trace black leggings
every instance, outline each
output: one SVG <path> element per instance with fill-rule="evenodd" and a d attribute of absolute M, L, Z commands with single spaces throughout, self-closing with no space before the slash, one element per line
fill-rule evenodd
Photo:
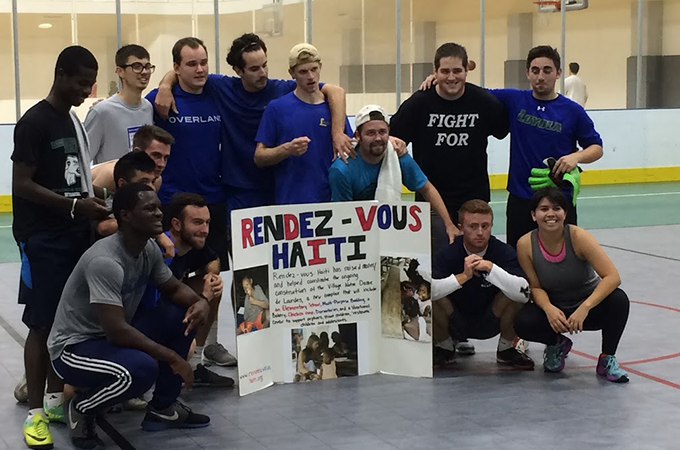
<path fill-rule="evenodd" d="M 584 322 L 584 331 L 602 330 L 602 353 L 609 355 L 615 354 L 629 315 L 629 300 L 625 292 L 617 288 L 599 304 L 590 311 Z M 559 334 L 554 331 L 550 325 L 545 312 L 533 303 L 529 303 L 520 310 L 515 319 L 514 326 L 516 332 L 519 337 L 528 341 L 539 342 L 548 345 L 555 345 Z M 568 318 L 576 309 L 561 309 Z"/>

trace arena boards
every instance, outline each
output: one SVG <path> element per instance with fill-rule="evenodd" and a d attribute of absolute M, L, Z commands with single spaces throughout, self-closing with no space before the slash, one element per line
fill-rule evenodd
<path fill-rule="evenodd" d="M 429 298 L 430 246 L 430 209 L 428 203 L 401 203 L 390 205 L 371 201 L 277 206 L 233 211 L 232 220 L 232 238 L 234 269 L 234 294 L 237 304 L 237 340 L 240 394 L 245 395 L 278 383 L 302 382 L 378 373 L 423 377 L 432 377 L 431 330 L 431 302 Z"/>

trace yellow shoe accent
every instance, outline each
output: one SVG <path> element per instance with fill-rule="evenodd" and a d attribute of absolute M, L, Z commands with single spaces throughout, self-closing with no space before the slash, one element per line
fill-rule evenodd
<path fill-rule="evenodd" d="M 25 442 L 29 449 L 53 449 L 53 440 L 49 430 L 48 421 L 41 413 L 36 413 L 31 417 L 26 419 L 23 426 L 23 433 Z"/>

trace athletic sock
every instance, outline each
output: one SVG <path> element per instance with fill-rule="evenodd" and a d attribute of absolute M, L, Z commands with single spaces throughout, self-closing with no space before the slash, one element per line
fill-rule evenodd
<path fill-rule="evenodd" d="M 60 406 L 64 403 L 64 396 L 62 392 L 58 392 L 54 393 L 46 393 L 44 397 L 44 402 L 47 408 L 50 409 Z"/>
<path fill-rule="evenodd" d="M 202 363 L 202 361 L 203 347 L 201 346 L 196 345 L 194 353 L 189 362 L 191 366 L 194 371 L 196 369 L 198 364 Z"/>
<path fill-rule="evenodd" d="M 44 416 L 46 415 L 45 412 L 43 408 L 36 408 L 34 409 L 30 409 L 28 412 L 28 417 L 29 419 L 33 417 L 35 414 L 39 413 L 43 415 Z"/>
<path fill-rule="evenodd" d="M 211 345 L 217 343 L 217 333 L 218 331 L 217 316 L 213 322 L 205 341 L 205 346 Z"/>
<path fill-rule="evenodd" d="M 513 348 L 511 340 L 507 340 L 501 337 L 499 340 L 497 350 L 499 352 L 507 350 L 511 348 Z"/>

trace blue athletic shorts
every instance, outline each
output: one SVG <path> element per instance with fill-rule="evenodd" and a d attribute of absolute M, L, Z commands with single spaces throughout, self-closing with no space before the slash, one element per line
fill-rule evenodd
<path fill-rule="evenodd" d="M 79 231 L 71 233 L 54 234 L 36 233 L 30 236 L 26 241 L 19 244 L 21 259 L 20 283 L 18 300 L 25 308 L 22 320 L 29 328 L 44 329 L 49 330 L 52 325 L 60 298 L 65 284 L 78 261 L 90 244 L 91 235 L 89 231 Z"/>

